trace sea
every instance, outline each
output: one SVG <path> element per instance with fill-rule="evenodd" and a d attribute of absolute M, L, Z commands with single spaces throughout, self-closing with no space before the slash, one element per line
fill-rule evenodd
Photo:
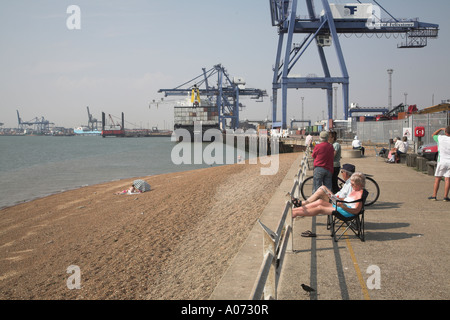
<path fill-rule="evenodd" d="M 175 142 L 169 137 L 107 138 L 99 136 L 0 136 L 0 209 L 53 194 L 81 187 L 136 177 L 144 177 L 161 174 L 191 170 L 226 164 L 230 164 L 231 156 L 226 159 L 225 154 L 234 154 L 233 163 L 246 159 L 251 155 L 226 144 L 221 144 L 222 151 L 216 152 L 218 147 L 209 143 L 202 143 L 202 151 L 195 149 L 193 143 Z M 218 155 L 213 161 L 203 156 L 203 154 Z M 221 162 L 221 152 L 224 156 Z"/>

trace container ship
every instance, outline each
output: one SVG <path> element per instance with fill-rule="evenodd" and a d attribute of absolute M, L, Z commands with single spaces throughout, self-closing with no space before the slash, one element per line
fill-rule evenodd
<path fill-rule="evenodd" d="M 201 100 L 193 95 L 188 99 L 180 101 L 174 107 L 174 123 L 175 137 L 176 141 L 182 141 L 182 137 L 177 134 L 176 129 L 185 129 L 191 134 L 191 141 L 194 141 L 194 137 L 203 137 L 204 132 L 210 129 L 219 129 L 219 115 L 218 108 L 208 100 Z M 201 124 L 202 133 L 196 131 L 195 124 Z"/>
<path fill-rule="evenodd" d="M 99 135 L 97 136 L 101 135 L 102 132 L 99 130 L 92 130 L 91 128 L 85 127 L 79 126 L 81 127 L 74 128 L 74 133 L 78 135 Z"/>

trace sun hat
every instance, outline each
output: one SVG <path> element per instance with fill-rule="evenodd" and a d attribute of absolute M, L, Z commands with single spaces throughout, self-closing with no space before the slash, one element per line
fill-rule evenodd
<path fill-rule="evenodd" d="M 320 138 L 324 140 L 327 140 L 328 138 L 328 133 L 327 131 L 324 131 L 320 132 Z"/>

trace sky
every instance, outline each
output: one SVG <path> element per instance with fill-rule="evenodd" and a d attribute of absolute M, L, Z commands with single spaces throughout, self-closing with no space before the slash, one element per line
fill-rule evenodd
<path fill-rule="evenodd" d="M 0 122 L 7 128 L 18 127 L 16 109 L 24 121 L 43 117 L 56 125 L 70 128 L 88 124 L 87 105 L 95 118 L 101 119 L 101 111 L 119 118 L 124 111 L 127 129 L 135 127 L 173 129 L 173 102 L 149 107 L 149 103 L 164 96 L 157 91 L 162 88 L 173 88 L 200 75 L 203 68 L 209 69 L 221 63 L 231 77 L 244 77 L 247 87 L 265 89 L 269 96 L 259 103 L 242 96 L 240 102 L 246 106 L 240 113 L 240 119 L 258 120 L 271 119 L 272 78 L 278 42 L 277 28 L 271 25 L 269 1 L 265 0 L 107 0 L 4 0 L 0 5 Z M 439 38 L 428 40 L 428 46 L 421 49 L 397 49 L 402 38 L 370 37 L 366 35 L 339 36 L 350 79 L 350 102 L 357 103 L 362 107 L 386 107 L 388 103 L 388 69 L 393 69 L 392 82 L 392 102 L 394 106 L 405 102 L 405 92 L 408 104 L 416 104 L 420 110 L 450 98 L 449 63 L 450 42 L 448 14 L 450 2 L 446 0 L 377 0 L 395 18 L 417 18 L 421 21 L 440 25 Z M 318 120 L 323 118 L 327 106 L 325 91 L 318 89 L 290 89 L 288 93 L 288 118 L 301 118 L 301 97 L 304 97 L 304 119 Z M 310 47 L 291 72 L 304 76 L 311 74 L 323 75 L 316 48 Z M 324 49 L 333 76 L 341 76 L 334 47 Z M 74 29 L 67 26 L 73 21 L 73 11 L 67 11 L 72 4 L 80 8 L 79 25 Z M 342 94 L 339 87 L 337 98 L 338 118 L 342 118 L 343 110 Z M 305 1 L 299 0 L 297 14 L 306 17 Z M 301 42 L 305 35 L 294 35 L 294 42 Z M 315 0 L 316 11 L 321 12 L 321 1 Z M 281 99 L 278 99 L 278 118 L 281 119 Z M 329 1 L 342 4 L 346 1 Z"/>

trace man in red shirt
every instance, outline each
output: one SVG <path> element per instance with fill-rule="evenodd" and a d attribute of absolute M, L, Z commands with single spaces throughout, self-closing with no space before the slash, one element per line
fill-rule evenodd
<path fill-rule="evenodd" d="M 312 155 L 314 159 L 313 188 L 313 194 L 320 186 L 325 185 L 328 189 L 332 190 L 332 177 L 334 169 L 333 166 L 334 153 L 334 149 L 332 145 L 328 141 L 328 132 L 322 131 L 320 134 L 320 143 L 315 146 Z"/>

